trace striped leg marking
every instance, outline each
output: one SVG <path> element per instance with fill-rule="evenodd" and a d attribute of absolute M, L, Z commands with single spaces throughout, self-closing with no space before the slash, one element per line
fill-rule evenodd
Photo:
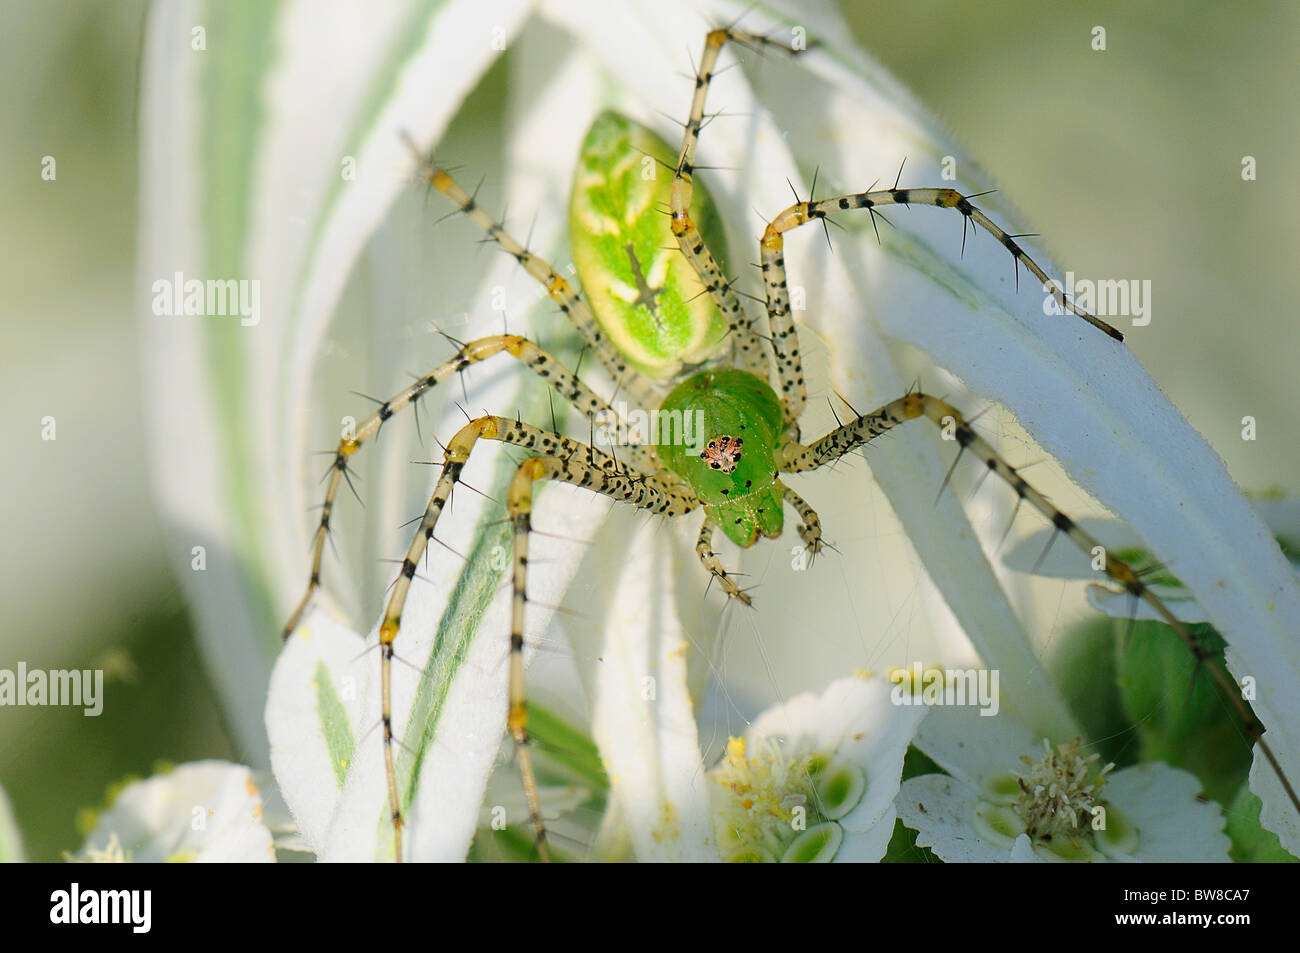
<path fill-rule="evenodd" d="M 391 678 L 393 646 L 400 630 L 402 612 L 419 562 L 435 532 L 437 522 L 479 439 L 498 440 L 542 455 L 523 462 L 510 486 L 507 506 L 514 530 L 514 604 L 511 642 L 509 727 L 520 754 L 519 763 L 540 858 L 549 859 L 532 765 L 524 746 L 527 740 L 523 700 L 523 610 L 532 483 L 539 479 L 561 480 L 665 515 L 680 515 L 696 507 L 695 499 L 646 473 L 575 440 L 508 418 L 484 416 L 467 423 L 449 442 L 440 476 L 392 588 L 380 629 L 383 750 L 395 844 L 395 859 L 401 861 L 403 817 L 393 757 Z"/>
<path fill-rule="evenodd" d="M 1101 544 L 1032 487 L 979 436 L 954 406 L 940 399 L 918 392 L 900 398 L 833 431 L 809 445 L 791 444 L 784 448 L 786 473 L 812 470 L 833 461 L 900 424 L 924 416 L 942 428 L 951 427 L 962 452 L 968 450 L 1017 493 L 1018 503 L 1027 503 L 1047 518 L 1057 531 L 1067 536 L 1087 555 Z M 1296 810 L 1300 814 L 1300 800 L 1263 736 L 1265 729 L 1246 703 L 1239 687 L 1221 664 L 1210 655 L 1128 564 L 1114 557 L 1108 548 L 1102 547 L 1106 554 L 1105 573 L 1136 598 L 1144 600 L 1174 630 L 1200 664 L 1204 665 L 1237 713 L 1245 729 L 1274 770 Z"/>
<path fill-rule="evenodd" d="M 386 401 L 358 426 L 355 436 L 340 440 L 328 478 L 321 516 L 312 545 L 311 572 L 307 589 L 282 632 L 282 639 L 287 640 L 300 623 L 312 597 L 320 585 L 322 559 L 337 494 L 345 478 L 349 460 L 367 441 L 374 437 L 389 418 L 415 403 L 438 384 L 472 365 L 500 353 L 505 353 L 515 358 L 545 381 L 556 393 L 586 415 L 595 424 L 597 414 L 614 415 L 614 410 L 548 352 L 527 339 L 513 335 L 496 335 L 478 339 L 463 346 L 451 358 Z M 658 461 L 648 448 L 629 447 L 628 458 L 640 468 L 658 469 Z"/>
<path fill-rule="evenodd" d="M 800 518 L 802 524 L 798 529 L 798 534 L 803 542 L 809 554 L 815 557 L 822 549 L 822 534 L 820 518 L 812 507 L 790 488 L 782 483 L 781 485 L 785 500 L 793 507 Z"/>
<path fill-rule="evenodd" d="M 750 33 L 728 29 L 716 29 L 708 33 L 694 81 L 695 86 L 671 193 L 671 228 L 683 253 L 698 275 L 727 322 L 735 347 L 734 357 L 736 365 L 766 380 L 769 373 L 769 364 L 761 339 L 754 331 L 754 324 L 703 239 L 689 212 L 692 199 L 696 152 L 704 114 L 705 101 L 721 49 L 727 42 L 781 49 L 793 54 L 800 52 L 770 39 Z"/>
<path fill-rule="evenodd" d="M 422 177 L 434 188 L 443 194 L 505 252 L 517 260 L 527 273 L 544 286 L 548 294 L 612 376 L 618 392 L 627 394 L 631 401 L 645 407 L 657 406 L 658 400 L 650 383 L 628 364 L 619 350 L 606 339 L 597 321 L 578 291 L 547 262 L 523 246 L 480 206 L 472 195 L 466 192 L 446 170 L 417 156 Z"/>
<path fill-rule="evenodd" d="M 513 529 L 513 600 L 510 638 L 508 729 L 514 743 L 539 858 L 549 860 L 546 833 L 528 746 L 527 707 L 524 680 L 524 624 L 527 599 L 528 543 L 531 530 L 533 491 L 536 482 L 547 480 L 572 484 L 659 515 L 680 516 L 691 512 L 699 503 L 689 491 L 670 488 L 652 477 L 623 466 L 596 450 L 568 441 L 550 449 L 549 454 L 533 457 L 520 464 L 509 488 L 507 507 Z M 547 454 L 545 445 L 536 448 Z"/>
<path fill-rule="evenodd" d="M 735 598 L 747 607 L 752 605 L 752 598 L 739 588 L 728 573 L 722 566 L 716 554 L 712 549 L 712 541 L 717 525 L 707 516 L 700 529 L 695 548 L 698 556 L 705 569 L 718 581 L 728 598 Z"/>
<path fill-rule="evenodd" d="M 895 205 L 923 205 L 957 209 L 963 216 L 963 246 L 965 239 L 965 224 L 968 219 L 992 235 L 1012 254 L 1018 284 L 1018 267 L 1023 264 L 1051 293 L 1058 306 L 1073 313 L 1118 341 L 1124 336 L 1115 328 L 1069 301 L 1060 287 L 1021 247 L 1018 242 L 957 191 L 950 189 L 904 189 L 894 188 L 845 195 L 814 201 L 796 203 L 783 211 L 769 223 L 761 240 L 761 259 L 773 345 L 775 350 L 787 425 L 793 425 L 803 410 L 806 394 L 796 334 L 790 309 L 783 249 L 783 234 L 792 229 L 840 211 Z"/>

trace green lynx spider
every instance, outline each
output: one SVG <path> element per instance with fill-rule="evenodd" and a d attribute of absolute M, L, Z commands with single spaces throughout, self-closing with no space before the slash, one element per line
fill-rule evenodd
<path fill-rule="evenodd" d="M 1035 490 L 981 438 L 953 405 L 925 393 L 911 392 L 804 445 L 797 423 L 807 400 L 799 347 L 787 290 L 782 234 L 837 212 L 893 205 L 927 205 L 954 210 L 995 237 L 1070 312 L 1121 342 L 1119 331 L 1073 304 L 1012 237 L 955 190 L 891 188 L 792 204 L 769 222 L 760 243 L 769 335 L 761 336 L 710 248 L 712 204 L 692 186 L 707 89 L 726 43 L 798 52 L 768 38 L 729 28 L 707 34 L 680 153 L 675 157 L 651 132 L 611 113 L 598 118 L 586 140 L 575 181 L 570 233 L 582 293 L 518 242 L 439 166 L 421 160 L 421 176 L 541 283 L 628 400 L 641 408 L 701 413 L 707 445 L 695 452 L 669 440 L 627 447 L 618 458 L 586 443 L 516 420 L 489 414 L 470 421 L 446 444 L 441 474 L 393 585 L 380 629 L 383 751 L 396 860 L 402 860 L 403 815 L 394 766 L 390 671 L 404 605 L 415 571 L 465 465 L 479 439 L 502 441 L 529 451 L 509 486 L 506 506 L 513 534 L 513 587 L 507 727 L 513 739 L 539 859 L 550 859 L 529 749 L 524 682 L 524 621 L 533 485 L 542 480 L 563 481 L 658 514 L 679 517 L 701 507 L 705 515 L 696 545 L 699 560 L 730 599 L 751 603 L 711 549 L 717 529 L 742 548 L 781 535 L 785 502 L 802 520 L 797 532 L 813 555 L 823 546 L 819 518 L 812 507 L 781 482 L 780 474 L 821 468 L 904 422 L 923 417 L 952 430 L 961 451 L 969 451 L 1016 492 L 1018 506 L 1026 502 L 1088 554 L 1099 544 Z M 617 417 L 614 408 L 535 342 L 503 333 L 465 343 L 451 358 L 386 401 L 337 447 L 314 540 L 309 587 L 284 629 L 285 640 L 295 631 L 317 587 L 334 504 L 351 457 L 388 419 L 469 366 L 504 352 L 519 361 L 597 425 Z M 1104 572 L 1132 595 L 1149 603 L 1210 670 L 1300 811 L 1300 802 L 1262 738 L 1263 730 L 1230 677 L 1127 564 L 1107 554 Z M 670 188 L 643 180 L 639 166 L 647 154 L 673 171 Z M 773 359 L 779 388 L 769 385 Z M 665 230 L 663 204 L 671 210 Z"/>

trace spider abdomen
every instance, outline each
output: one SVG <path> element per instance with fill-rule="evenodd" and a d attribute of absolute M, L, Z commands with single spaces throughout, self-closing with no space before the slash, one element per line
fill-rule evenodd
<path fill-rule="evenodd" d="M 606 111 L 597 117 L 584 140 L 575 175 L 570 204 L 570 237 L 574 262 L 584 294 L 604 332 L 637 370 L 652 378 L 665 380 L 680 372 L 684 365 L 698 364 L 709 358 L 727 336 L 727 324 L 695 270 L 677 247 L 665 211 L 669 204 L 676 153 L 652 131 L 618 114 Z M 725 260 L 725 243 L 715 207 L 702 186 L 696 188 L 691 213 L 718 256 Z"/>

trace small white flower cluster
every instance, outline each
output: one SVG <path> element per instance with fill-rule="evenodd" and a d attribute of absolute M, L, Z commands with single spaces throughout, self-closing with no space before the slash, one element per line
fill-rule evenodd
<path fill-rule="evenodd" d="M 1143 763 L 1115 771 L 1109 764 L 1097 771 L 1097 754 L 1081 754 L 1079 741 L 1055 747 L 1009 716 L 984 720 L 961 708 L 934 712 L 919 731 L 914 744 L 948 773 L 917 776 L 902 783 L 898 803 L 903 823 L 918 831 L 917 843 L 946 861 L 1156 862 L 1227 861 L 1229 844 L 1220 807 L 1200 797 L 1200 782 L 1190 773 L 1158 763 Z"/>
<path fill-rule="evenodd" d="M 1137 845 L 1137 832 L 1121 813 L 1099 796 L 1114 765 L 1109 763 L 1098 772 L 1094 767 L 1100 755 L 1080 755 L 1078 740 L 1054 747 L 1044 738 L 1044 755 L 1037 760 L 1025 754 L 1019 758 L 1028 768 L 1027 772 L 992 775 L 981 784 L 982 797 L 976 808 L 976 827 L 985 838 L 1009 848 L 1024 834 L 1034 848 L 1056 859 L 1071 861 L 1103 861 L 1105 855 L 1129 855 Z"/>
<path fill-rule="evenodd" d="M 857 766 L 846 763 L 829 763 L 823 753 L 807 753 L 793 760 L 787 757 L 780 744 L 766 738 L 753 756 L 747 754 L 745 739 L 731 738 L 723 761 L 709 773 L 714 783 L 715 834 L 721 859 L 728 862 L 814 862 L 834 859 L 845 835 L 837 821 L 859 803 L 866 788 L 866 778 Z"/>
<path fill-rule="evenodd" d="M 705 772 L 713 830 L 688 847 L 692 857 L 714 856 L 726 862 L 876 862 L 885 855 L 898 818 L 918 832 L 917 843 L 946 861 L 1058 862 L 1227 860 L 1229 844 L 1220 807 L 1200 797 L 1200 783 L 1189 773 L 1160 764 L 1141 764 L 1115 771 L 1076 741 L 1053 746 L 1007 715 L 989 720 L 963 708 L 936 710 L 893 705 L 888 681 L 857 676 L 832 682 L 823 693 L 798 695 L 758 716 L 745 738 L 731 738 L 720 761 Z M 99 821 L 76 860 L 99 862 L 273 860 L 272 835 L 262 817 L 262 798 L 247 768 L 222 762 L 198 762 L 127 786 Z M 912 743 L 948 773 L 925 774 L 900 783 L 904 756 Z"/>
<path fill-rule="evenodd" d="M 746 739 L 731 738 L 724 757 L 709 773 L 715 837 L 721 860 L 733 862 L 781 862 L 878 861 L 884 853 L 894 829 L 896 795 L 905 751 L 925 713 L 924 709 L 898 707 L 890 701 L 890 684 L 881 679 L 855 677 L 833 681 L 823 693 L 800 695 L 763 713 L 752 726 Z"/>
<path fill-rule="evenodd" d="M 249 768 L 227 762 L 212 760 L 179 765 L 172 770 L 127 785 L 98 819 L 79 853 L 68 859 L 96 863 L 159 862 L 267 862 L 275 860 L 272 835 L 263 818 L 263 801 Z"/>
<path fill-rule="evenodd" d="M 1020 757 L 1030 769 L 1018 777 L 1020 795 L 1016 802 L 1017 810 L 1025 820 L 1027 833 L 1035 837 L 1048 837 L 1057 834 L 1077 832 L 1086 826 L 1101 802 L 1097 796 L 1105 781 L 1105 775 L 1115 768 L 1111 762 L 1094 775 L 1092 766 L 1101 757 L 1097 754 L 1079 755 L 1079 739 L 1071 743 L 1057 746 L 1056 751 L 1044 738 L 1044 756 L 1036 762 L 1026 754 Z"/>

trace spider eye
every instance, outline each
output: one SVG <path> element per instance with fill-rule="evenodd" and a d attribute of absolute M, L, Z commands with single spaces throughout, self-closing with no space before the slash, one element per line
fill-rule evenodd
<path fill-rule="evenodd" d="M 711 468 L 726 473 L 733 473 L 741 457 L 740 448 L 743 442 L 740 438 L 734 438 L 729 435 L 722 435 L 709 441 L 706 448 L 701 454 L 701 458 L 706 460 Z"/>

